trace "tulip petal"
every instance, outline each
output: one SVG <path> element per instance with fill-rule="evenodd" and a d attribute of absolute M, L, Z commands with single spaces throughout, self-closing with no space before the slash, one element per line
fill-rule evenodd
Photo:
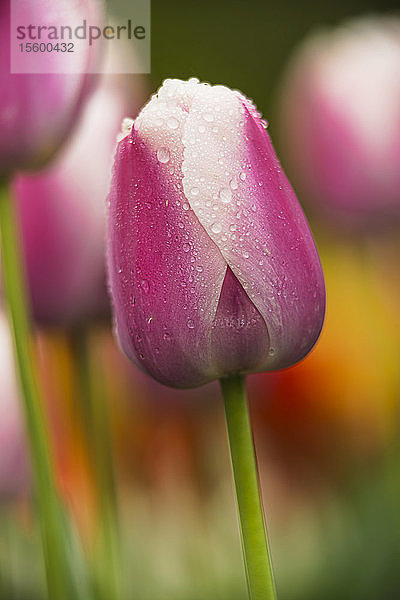
<path fill-rule="evenodd" d="M 235 275 L 264 319 L 268 328 L 271 347 L 262 369 L 273 369 L 285 367 L 302 358 L 312 347 L 322 326 L 325 296 L 322 272 L 315 246 L 305 218 L 294 194 L 281 168 L 269 138 L 255 109 L 248 100 L 222 86 L 204 86 L 198 86 L 192 98 L 189 115 L 185 124 L 183 178 L 184 191 L 195 213 L 210 237 L 218 247 Z"/>
<path fill-rule="evenodd" d="M 147 105 L 135 123 L 134 130 L 118 144 L 114 173 L 114 179 L 110 196 L 109 259 L 110 284 L 114 302 L 116 327 L 121 346 L 130 359 L 163 383 L 178 387 L 201 385 L 217 376 L 211 362 L 210 342 L 212 325 L 226 271 L 226 263 L 217 247 L 210 239 L 191 209 L 183 192 L 181 167 L 183 159 L 182 122 L 187 113 L 175 105 L 170 107 L 164 105 L 160 116 L 157 108 Z M 170 125 L 159 130 L 155 124 L 156 119 L 169 121 Z"/>
<path fill-rule="evenodd" d="M 212 359 L 221 377 L 238 372 L 245 373 L 260 370 L 263 363 L 263 357 L 268 355 L 270 339 L 265 321 L 249 298 L 241 285 L 228 266 L 226 273 L 216 314 L 214 319 L 212 333 Z"/>

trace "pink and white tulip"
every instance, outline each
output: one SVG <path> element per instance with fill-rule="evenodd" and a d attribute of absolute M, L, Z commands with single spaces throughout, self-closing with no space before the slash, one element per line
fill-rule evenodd
<path fill-rule="evenodd" d="M 110 199 L 108 240 L 109 248 L 109 279 L 114 306 L 116 327 L 121 346 L 130 359 L 162 383 L 176 387 L 194 387 L 229 374 L 278 369 L 291 365 L 305 356 L 317 340 L 323 322 L 325 299 L 323 275 L 314 242 L 303 213 L 277 159 L 263 122 L 253 104 L 240 93 L 221 86 L 211 86 L 192 79 L 187 82 L 168 79 L 143 109 L 117 148 Z"/>
<path fill-rule="evenodd" d="M 123 92 L 106 78 L 87 103 L 82 120 L 73 138 L 56 160 L 44 170 L 37 173 L 18 176 L 12 184 L 19 210 L 29 289 L 33 313 L 36 320 L 52 324 L 69 325 L 85 319 L 107 314 L 108 308 L 105 280 L 105 206 L 111 180 L 112 161 L 121 120 L 127 109 Z"/>
<path fill-rule="evenodd" d="M 5 177 L 18 170 L 37 169 L 47 162 L 60 147 L 69 134 L 79 115 L 81 108 L 92 89 L 95 77 L 87 73 L 98 58 L 98 45 L 87 46 L 87 54 L 80 53 L 75 65 L 76 73 L 62 74 L 55 72 L 55 63 L 58 57 L 58 52 L 47 52 L 41 55 L 41 61 L 47 60 L 49 65 L 49 73 L 45 74 L 28 73 L 24 74 L 12 74 L 10 70 L 10 0 L 3 0 L 0 7 L 0 102 L 0 176 Z M 46 25 L 82 24 L 84 19 L 97 24 L 102 21 L 101 0 L 52 0 L 12 0 L 16 23 L 19 17 L 23 23 Z"/>
<path fill-rule="evenodd" d="M 279 99 L 282 148 L 294 179 L 305 199 L 310 200 L 318 211 L 360 224 L 388 220 L 400 215 L 400 19 L 385 16 L 377 18 L 370 17 L 351 21 L 332 31 L 323 31 L 310 37 L 295 54 L 284 79 Z"/>

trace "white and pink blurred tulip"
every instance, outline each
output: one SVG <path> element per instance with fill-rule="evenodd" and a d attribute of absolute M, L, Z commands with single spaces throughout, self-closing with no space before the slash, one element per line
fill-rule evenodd
<path fill-rule="evenodd" d="M 44 74 L 27 73 L 21 74 L 12 74 L 10 70 L 10 0 L 1 1 L 0 12 L 0 86 L 1 90 L 0 105 L 0 177 L 6 177 L 18 170 L 37 169 L 50 160 L 70 135 L 85 102 L 92 90 L 96 77 L 90 74 L 90 70 L 99 59 L 99 45 L 87 46 L 87 52 L 79 55 L 79 62 L 75 63 L 76 73 L 66 74 L 51 72 Z M 50 25 L 81 24 L 85 18 L 96 25 L 102 21 L 102 4 L 100 0 L 77 0 L 72 3 L 68 0 L 34 0 L 12 0 L 15 22 L 39 24 L 43 26 Z M 55 63 L 58 59 L 58 52 L 46 52 L 40 58 L 49 62 L 49 71 L 56 71 Z"/>
<path fill-rule="evenodd" d="M 16 178 L 13 185 L 20 213 L 28 281 L 33 312 L 36 320 L 50 324 L 68 325 L 108 314 L 108 303 L 105 281 L 105 207 L 111 179 L 111 167 L 121 120 L 127 112 L 136 109 L 134 95 L 128 103 L 127 93 L 117 76 L 104 76 L 103 80 L 87 104 L 78 128 L 70 142 L 56 160 L 44 170 L 32 175 L 21 175 Z"/>
<path fill-rule="evenodd" d="M 317 339 L 323 322 L 325 299 L 323 275 L 313 239 L 301 209 L 276 157 L 263 121 L 252 103 L 241 94 L 222 86 L 211 86 L 192 79 L 187 82 L 167 79 L 158 92 L 144 108 L 117 148 L 110 202 L 108 235 L 109 251 L 109 275 L 118 336 L 123 350 L 137 365 L 161 382 L 176 387 L 193 387 L 230 374 L 279 369 L 295 363 L 307 354 Z"/>
<path fill-rule="evenodd" d="M 316 211 L 329 217 L 333 216 L 342 223 L 376 226 L 400 218 L 400 19 L 385 16 L 355 19 L 336 29 L 322 31 L 309 37 L 296 52 L 287 70 L 279 96 L 280 133 L 283 155 L 294 181 L 298 186 L 305 201 L 310 201 Z"/>
<path fill-rule="evenodd" d="M 104 282 L 103 235 L 104 210 L 112 158 L 113 146 L 122 109 L 119 98 L 110 90 L 103 90 L 95 95 L 87 105 L 83 121 L 71 143 L 50 167 L 36 174 L 18 176 L 13 185 L 20 213 L 29 287 L 34 315 L 38 320 L 55 322 L 76 320 L 94 309 L 96 298 L 103 302 L 105 296 L 101 289 Z"/>

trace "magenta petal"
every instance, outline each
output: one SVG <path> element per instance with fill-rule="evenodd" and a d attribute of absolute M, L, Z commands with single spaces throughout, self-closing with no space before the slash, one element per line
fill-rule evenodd
<path fill-rule="evenodd" d="M 156 152 L 151 152 L 135 130 L 118 145 L 110 203 L 109 226 L 109 264 L 110 284 L 114 305 L 116 328 L 122 348 L 131 360 L 163 383 L 178 387 L 194 387 L 216 378 L 216 372 L 211 363 L 210 333 L 226 269 L 226 264 L 217 248 L 208 237 L 187 203 L 182 189 L 180 168 L 182 149 L 177 141 L 167 165 L 158 161 Z"/>
<path fill-rule="evenodd" d="M 230 268 L 227 269 L 215 318 L 213 324 L 211 345 L 213 363 L 218 371 L 219 377 L 239 372 L 250 372 L 260 370 L 268 354 L 270 341 L 267 327 L 265 321 L 249 298 Z"/>
<path fill-rule="evenodd" d="M 243 238 L 239 247 L 234 243 L 224 255 L 233 270 L 267 323 L 271 346 L 264 368 L 273 369 L 286 367 L 298 361 L 308 353 L 318 338 L 323 323 L 325 308 L 325 289 L 322 269 L 312 235 L 302 210 L 277 158 L 266 130 L 246 111 L 245 136 L 248 154 L 245 158 L 247 168 L 245 192 L 249 200 L 241 215 L 236 233 L 239 239 Z"/>

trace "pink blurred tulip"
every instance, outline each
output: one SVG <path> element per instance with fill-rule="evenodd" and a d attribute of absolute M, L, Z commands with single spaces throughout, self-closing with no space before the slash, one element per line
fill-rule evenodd
<path fill-rule="evenodd" d="M 0 311 L 0 502 L 19 493 L 28 488 L 28 468 L 23 419 L 19 406 L 19 402 L 14 365 L 12 342 L 7 322 L 5 317 Z"/>
<path fill-rule="evenodd" d="M 0 176 L 6 176 L 18 170 L 35 169 L 41 166 L 51 158 L 69 134 L 78 116 L 82 106 L 93 86 L 95 76 L 86 73 L 98 58 L 98 45 L 87 46 L 87 55 L 79 55 L 75 74 L 50 73 L 46 74 L 11 74 L 10 69 L 10 0 L 3 0 L 0 7 L 0 87 L 2 91 L 0 99 Z M 23 23 L 62 25 L 80 23 L 85 19 L 92 23 L 99 23 L 102 13 L 100 0 L 77 0 L 72 3 L 68 0 L 22 0 L 11 0 L 16 21 L 20 18 Z M 49 71 L 53 71 L 58 57 L 58 52 L 45 52 L 40 59 L 48 61 Z"/>
<path fill-rule="evenodd" d="M 323 274 L 313 239 L 301 209 L 276 157 L 263 121 L 252 103 L 241 94 L 222 86 L 211 86 L 192 79 L 187 82 L 168 79 L 138 116 L 132 129 L 118 144 L 110 200 L 108 243 L 109 247 L 109 274 L 117 332 L 122 348 L 131 360 L 162 383 L 176 387 L 194 387 L 229 374 L 278 369 L 292 364 L 304 357 L 314 344 L 322 326 L 325 302 Z"/>
<path fill-rule="evenodd" d="M 306 199 L 311 199 L 317 210 L 362 224 L 388 220 L 400 216 L 400 19 L 386 17 L 353 20 L 337 29 L 312 35 L 295 54 L 284 79 L 279 101 L 283 153 L 292 171 L 293 178 Z"/>
<path fill-rule="evenodd" d="M 19 206 L 28 280 L 34 317 L 39 321 L 54 324 L 72 324 L 89 317 L 100 316 L 108 312 L 108 302 L 105 283 L 105 205 L 111 179 L 112 160 L 121 120 L 126 113 L 125 98 L 115 79 L 106 77 L 85 108 L 82 121 L 70 143 L 52 165 L 45 170 L 31 175 L 18 176 L 14 183 L 14 190 Z"/>

